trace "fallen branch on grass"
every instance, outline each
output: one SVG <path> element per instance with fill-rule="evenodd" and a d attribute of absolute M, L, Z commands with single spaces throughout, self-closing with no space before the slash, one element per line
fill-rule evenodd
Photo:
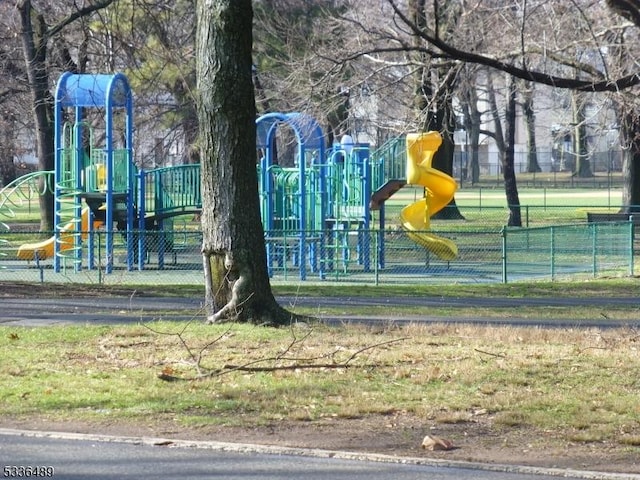
<path fill-rule="evenodd" d="M 338 350 L 319 356 L 306 358 L 286 355 L 310 336 L 310 331 L 301 338 L 294 337 L 280 355 L 249 361 L 243 364 L 226 364 L 216 369 L 207 369 L 202 366 L 204 353 L 228 334 L 228 330 L 209 342 L 196 353 L 187 343 L 182 335 L 183 331 L 176 333 L 165 333 L 152 330 L 156 333 L 177 336 L 180 342 L 184 346 L 190 357 L 197 374 L 191 377 L 175 376 L 172 368 L 165 368 L 157 377 L 164 381 L 189 381 L 217 377 L 234 372 L 266 372 L 308 370 L 337 369 L 360 368 L 380 368 L 386 365 L 368 363 L 364 364 L 356 364 L 352 362 L 365 352 L 387 345 L 402 342 L 408 338 L 400 338 L 386 341 L 363 347 L 352 353 L 349 357 L 342 361 L 322 362 L 316 361 L 325 358 L 335 358 Z M 260 365 L 268 362 L 288 362 L 283 365 Z"/>

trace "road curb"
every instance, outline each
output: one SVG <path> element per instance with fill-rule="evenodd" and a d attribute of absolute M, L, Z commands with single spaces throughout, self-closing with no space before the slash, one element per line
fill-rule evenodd
<path fill-rule="evenodd" d="M 161 448 L 197 448 L 231 452 L 313 457 L 320 458 L 334 458 L 346 460 L 430 466 L 430 467 L 453 468 L 522 474 L 556 476 L 566 478 L 597 480 L 640 480 L 640 474 L 631 474 L 576 470 L 572 469 L 548 468 L 516 465 L 498 464 L 487 464 L 478 462 L 456 461 L 415 457 L 399 457 L 390 455 L 316 449 L 227 442 L 175 439 L 159 437 L 147 437 L 121 436 L 51 431 L 41 431 L 0 428 L 0 435 L 87 441 L 111 443 L 125 443 L 137 445 L 155 446 Z"/>

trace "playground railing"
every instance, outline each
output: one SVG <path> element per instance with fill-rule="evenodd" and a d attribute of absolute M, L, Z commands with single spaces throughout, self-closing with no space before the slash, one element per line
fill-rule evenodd
<path fill-rule="evenodd" d="M 154 214 L 158 216 L 167 216 L 179 212 L 198 211 L 201 207 L 200 165 L 191 164 L 174 167 L 165 167 L 152 170 L 142 171 L 138 175 L 142 177 L 142 185 L 138 185 L 138 190 L 143 192 L 143 201 L 138 200 L 145 214 Z"/>
<path fill-rule="evenodd" d="M 375 150 L 371 152 L 370 156 L 372 165 L 380 167 L 379 171 L 374 168 L 374 175 L 373 182 L 374 188 L 382 185 L 386 180 L 406 178 L 406 136 L 401 136 L 392 138 Z"/>
<path fill-rule="evenodd" d="M 300 244 L 301 232 L 292 231 L 267 240 L 269 270 L 273 283 L 296 283 L 301 281 L 301 265 L 304 266 L 304 281 L 335 283 L 376 284 L 498 283 L 569 278 L 592 278 L 602 276 L 629 276 L 634 274 L 634 226 L 631 220 L 599 223 L 583 223 L 522 228 L 511 227 L 457 230 L 450 228 L 446 222 L 439 222 L 431 232 L 451 240 L 457 245 L 458 255 L 454 260 L 446 261 L 411 241 L 406 232 L 396 227 L 382 231 L 366 230 L 347 224 L 331 231 L 304 231 L 304 245 Z M 145 246 L 143 254 L 138 251 L 127 251 L 124 236 L 119 232 L 115 235 L 114 266 L 111 274 L 105 274 L 105 231 L 96 231 L 93 236 L 93 265 L 89 265 L 85 255 L 80 272 L 71 264 L 57 273 L 53 270 L 51 257 L 27 261 L 18 259 L 16 253 L 19 246 L 46 239 L 46 235 L 25 231 L 1 231 L 0 236 L 0 281 L 97 283 L 112 284 L 201 284 L 203 280 L 200 248 L 203 236 L 184 223 L 174 222 L 174 230 L 138 232 Z M 133 256 L 135 269 L 127 270 L 127 255 Z"/>

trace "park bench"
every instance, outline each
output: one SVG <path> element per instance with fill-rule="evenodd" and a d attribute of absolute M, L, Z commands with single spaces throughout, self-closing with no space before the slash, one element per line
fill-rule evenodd
<path fill-rule="evenodd" d="M 590 223 L 615 222 L 625 222 L 633 220 L 634 225 L 640 225 L 640 213 L 636 214 L 622 213 L 598 212 L 587 212 L 587 222 Z"/>

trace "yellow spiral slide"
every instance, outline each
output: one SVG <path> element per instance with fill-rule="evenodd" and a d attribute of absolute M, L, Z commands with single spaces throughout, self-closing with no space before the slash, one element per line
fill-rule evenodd
<path fill-rule="evenodd" d="M 420 185 L 425 187 L 425 198 L 403 208 L 400 215 L 403 228 L 407 231 L 408 235 L 413 241 L 429 250 L 442 259 L 447 261 L 455 259 L 458 253 L 457 245 L 449 239 L 430 233 L 430 218 L 436 213 L 450 203 L 457 189 L 457 183 L 452 177 L 431 166 L 433 156 L 442 143 L 442 138 L 438 132 L 432 132 L 408 134 L 406 140 L 407 155 L 406 170 L 407 184 Z"/>
<path fill-rule="evenodd" d="M 17 252 L 17 258 L 24 260 L 34 260 L 36 252 L 40 261 L 54 256 L 55 235 L 48 239 L 41 242 L 24 244 L 20 246 Z M 61 231 L 60 240 L 60 250 L 66 250 L 73 247 L 74 243 L 75 226 L 75 222 L 68 222 Z M 88 231 L 90 211 L 88 207 L 82 209 L 81 226 L 82 238 L 85 238 Z M 94 221 L 94 229 L 103 224 L 98 221 Z"/>

